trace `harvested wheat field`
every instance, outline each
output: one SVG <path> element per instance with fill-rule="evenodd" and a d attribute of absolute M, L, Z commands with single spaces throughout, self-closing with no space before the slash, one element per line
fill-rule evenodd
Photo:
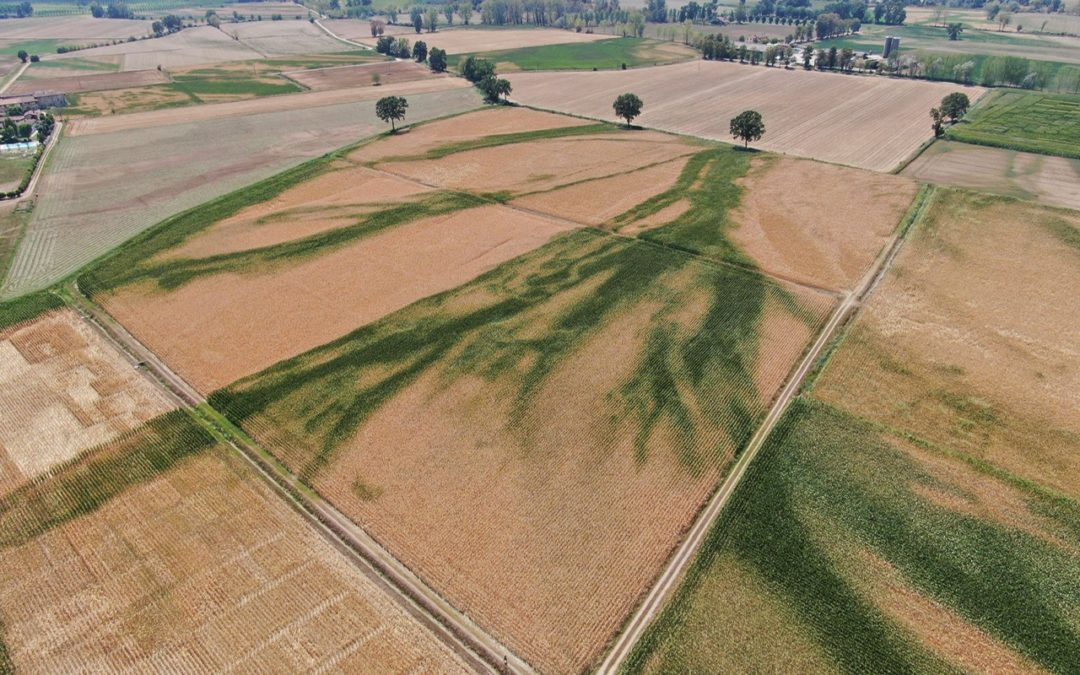
<path fill-rule="evenodd" d="M 487 136 L 542 131 L 584 126 L 590 123 L 586 120 L 516 107 L 490 107 L 435 122 L 411 127 L 403 133 L 364 144 L 353 153 L 349 158 L 370 162 L 386 160 L 390 158 L 406 157 L 417 158 L 446 145 L 478 140 Z"/>
<path fill-rule="evenodd" d="M 18 672 L 131 671 L 200 672 L 307 672 L 328 669 L 344 672 L 469 672 L 460 659 L 385 592 L 382 582 L 361 572 L 265 484 L 234 452 L 220 445 L 181 411 L 157 418 L 60 471 L 0 498 L 0 622 L 4 626 L 1 664 Z"/>
<path fill-rule="evenodd" d="M 612 176 L 584 180 L 566 187 L 530 194 L 514 200 L 513 205 L 550 214 L 587 225 L 598 226 L 625 212 L 672 187 L 682 173 L 687 162 L 688 157 L 678 157 L 665 161 Z"/>
<path fill-rule="evenodd" d="M 425 65 L 409 61 L 392 61 L 386 62 L 284 72 L 283 75 L 309 89 L 317 91 L 374 85 L 376 75 L 379 79 L 379 84 L 384 85 L 431 78 L 449 77 L 444 74 L 437 74 Z"/>
<path fill-rule="evenodd" d="M 572 226 L 492 205 L 411 221 L 330 252 L 286 266 L 271 266 L 267 271 L 224 272 L 193 281 L 168 293 L 136 286 L 103 300 L 108 310 L 191 384 L 206 393 L 336 338 L 426 296 L 458 286 L 501 263 L 538 246 Z M 219 239 L 213 229 L 208 236 L 223 244 L 222 252 L 237 248 L 232 231 Z M 291 236 L 318 237 L 301 226 Z M 191 244 L 197 252 L 204 246 L 195 238 Z M 345 215 L 349 222 L 357 221 L 356 214 Z M 343 225 L 332 222 L 321 230 Z"/>
<path fill-rule="evenodd" d="M 290 468 L 373 535 L 445 597 L 539 669 L 556 672 L 580 671 L 593 665 L 752 432 L 771 399 L 833 303 L 833 297 L 775 284 L 753 271 L 709 264 L 685 254 L 594 231 L 577 231 L 503 265 L 458 289 L 423 300 L 324 346 L 241 381 L 212 396 L 210 402 L 269 448 Z M 318 400 L 317 410 L 300 403 Z"/>
<path fill-rule="evenodd" d="M 946 141 L 937 141 L 903 170 L 903 174 L 917 180 L 988 192 L 1037 201 L 1054 206 L 1080 209 L 1080 160 Z"/>
<path fill-rule="evenodd" d="M 687 63 L 626 71 L 535 73 L 515 73 L 508 76 L 513 86 L 513 99 L 528 105 L 607 120 L 614 120 L 611 103 L 618 94 L 632 90 L 646 102 L 642 116 L 635 121 L 645 126 L 717 140 L 732 141 L 727 129 L 729 120 L 743 110 L 754 109 L 762 114 L 767 131 L 755 147 L 878 171 L 891 171 L 933 134 L 925 119 L 927 110 L 938 104 L 943 96 L 957 89 L 957 85 L 887 78 L 852 77 L 839 74 L 747 66 L 734 63 L 697 60 Z M 978 87 L 964 87 L 964 91 L 975 101 L 984 91 Z"/>
<path fill-rule="evenodd" d="M 275 57 L 305 54 L 331 53 L 356 49 L 354 47 L 334 38 L 309 21 L 297 21 L 262 21 L 222 24 L 221 30 L 227 35 L 237 38 L 241 44 L 267 57 Z"/>
<path fill-rule="evenodd" d="M 732 216 L 736 224 L 731 237 L 765 272 L 799 282 L 837 290 L 851 290 L 868 271 L 877 255 L 887 244 L 915 196 L 917 185 L 908 179 L 831 165 L 814 164 L 799 160 L 770 157 L 756 161 L 749 174 L 741 181 L 744 191 L 740 205 Z"/>
<path fill-rule="evenodd" d="M 382 162 L 379 167 L 387 171 L 444 188 L 473 190 L 479 192 L 511 192 L 517 194 L 545 190 L 583 180 L 613 175 L 692 154 L 699 148 L 671 135 L 647 132 L 636 134 L 596 134 L 580 138 L 553 138 L 456 152 L 441 158 Z"/>
<path fill-rule="evenodd" d="M 869 418 L 912 433 L 1076 497 L 1080 492 L 1080 393 L 1075 385 L 1080 379 L 1080 326 L 1070 311 L 1080 290 L 1080 214 L 1029 203 L 944 189 L 935 196 L 930 211 L 903 250 L 892 274 L 876 293 L 838 354 L 830 363 L 818 388 L 818 396 Z"/>
<path fill-rule="evenodd" d="M 48 79 L 47 86 L 49 90 L 70 93 L 123 89 L 165 83 L 169 81 L 168 75 L 159 70 L 143 70 L 140 71 L 75 75 Z M 25 94 L 40 90 L 43 86 L 42 82 L 35 80 L 25 81 L 21 79 L 12 84 L 5 93 L 9 95 Z"/>
<path fill-rule="evenodd" d="M 160 67 L 167 69 L 188 67 L 190 66 L 264 58 L 263 54 L 230 37 L 222 31 L 210 26 L 202 26 L 186 29 L 163 37 L 81 50 L 67 54 L 48 57 L 50 62 L 60 63 L 69 59 L 77 59 L 81 61 L 108 61 L 118 58 L 121 71 L 144 70 Z"/>
<path fill-rule="evenodd" d="M 128 239 L 165 218 L 262 179 L 328 151 L 381 131 L 384 125 L 375 118 L 373 100 L 369 97 L 298 109 L 255 105 L 258 101 L 199 106 L 185 110 L 172 110 L 101 118 L 115 122 L 101 126 L 88 125 L 83 134 L 64 137 L 55 148 L 39 185 L 40 198 L 6 280 L 3 294 L 9 296 L 48 286 Z M 451 88 L 428 93 L 409 93 L 411 121 L 476 108 L 478 95 L 450 79 L 431 82 L 447 82 Z M 124 130 L 131 117 L 142 119 L 133 128 Z M 229 109 L 222 114 L 199 112 L 222 107 Z M 262 101 L 308 96 L 303 94 L 270 98 Z M 236 105 L 252 114 L 236 113 Z M 387 93 L 399 93 L 395 88 L 386 87 Z M 91 133 L 105 129 L 112 133 Z"/>
<path fill-rule="evenodd" d="M 116 19 L 104 20 L 96 19 L 88 15 L 56 17 L 11 18 L 0 21 L 0 40 L 18 42 L 47 39 L 69 41 L 77 43 L 82 41 L 90 43 L 107 40 L 121 40 L 131 37 L 139 37 L 150 35 L 152 22 L 143 20 Z"/>
<path fill-rule="evenodd" d="M 61 310 L 0 331 L 0 496 L 45 472 L 78 456 L 87 449 L 114 439 L 156 416 L 172 409 L 174 405 L 115 348 L 71 310 Z"/>
<path fill-rule="evenodd" d="M 559 44 L 590 42 L 598 40 L 610 39 L 614 36 L 557 29 L 532 28 L 516 29 L 509 28 L 491 29 L 454 28 L 415 36 L 416 39 L 423 39 L 428 46 L 443 49 L 449 54 L 474 53 Z M 369 29 L 365 35 L 362 31 L 357 34 L 346 33 L 341 35 L 373 47 L 377 40 L 371 37 Z M 338 22 L 334 22 L 329 26 L 337 32 Z"/>

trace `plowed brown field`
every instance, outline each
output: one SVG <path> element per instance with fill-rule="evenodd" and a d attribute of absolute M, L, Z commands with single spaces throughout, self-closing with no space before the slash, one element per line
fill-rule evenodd
<path fill-rule="evenodd" d="M 766 272 L 797 281 L 836 290 L 853 288 L 868 269 L 899 223 L 915 194 L 917 185 L 912 181 L 894 176 L 788 159 L 771 158 L 758 162 L 742 182 L 744 189 L 742 201 L 732 217 L 736 224 L 731 236 Z"/>
<path fill-rule="evenodd" d="M 424 65 L 409 61 L 391 61 L 391 62 L 312 69 L 286 72 L 282 74 L 307 88 L 316 91 L 374 85 L 373 77 L 378 75 L 381 85 L 424 79 L 443 77 L 449 76 L 434 73 Z"/>
<path fill-rule="evenodd" d="M 1080 293 L 1080 216 L 1073 212 L 965 192 L 943 191 L 936 196 L 931 210 L 897 261 L 895 273 L 881 286 L 837 357 L 830 364 L 818 389 L 820 398 L 845 405 L 860 414 L 997 464 L 1016 474 L 1080 496 L 1080 417 L 1080 392 L 1074 384 L 1080 380 L 1080 325 L 1068 310 Z"/>
<path fill-rule="evenodd" d="M 0 332 L 0 496 L 94 446 L 113 439 L 146 421 L 173 408 L 174 404 L 113 347 L 69 309 L 49 314 Z"/>
<path fill-rule="evenodd" d="M 512 98 L 529 105 L 613 121 L 612 101 L 620 94 L 631 90 L 644 100 L 644 111 L 636 122 L 649 127 L 730 142 L 729 120 L 747 108 L 761 112 L 767 132 L 755 146 L 778 152 L 882 171 L 892 170 L 932 136 L 926 113 L 946 94 L 958 89 L 957 85 L 891 78 L 857 77 L 839 74 L 747 66 L 733 63 L 698 60 L 681 64 L 625 71 L 515 73 L 508 76 L 513 86 Z M 963 87 L 973 101 L 984 92 L 979 87 Z"/>
<path fill-rule="evenodd" d="M 260 273 L 218 275 L 197 280 L 169 293 L 129 288 L 105 301 L 106 308 L 175 370 L 206 394 L 239 378 L 327 342 L 428 295 L 459 285 L 505 261 L 541 245 L 553 236 L 573 226 L 495 206 L 488 206 L 404 224 L 331 253 L 290 266 Z"/>

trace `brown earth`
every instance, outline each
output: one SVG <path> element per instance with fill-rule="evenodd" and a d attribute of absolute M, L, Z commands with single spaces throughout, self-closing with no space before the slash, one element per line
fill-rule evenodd
<path fill-rule="evenodd" d="M 613 175 L 691 154 L 698 149 L 669 134 L 596 135 L 587 138 L 542 140 L 459 152 L 439 159 L 404 162 L 385 162 L 380 168 L 417 180 L 442 187 L 489 192 L 509 191 L 520 193 L 549 189 L 577 181 Z"/>
<path fill-rule="evenodd" d="M 31 93 L 45 88 L 66 93 L 71 93 L 131 88 L 164 83 L 169 81 L 166 73 L 156 70 L 151 70 L 97 74 L 86 74 L 74 76 L 52 78 L 45 84 L 35 80 L 27 81 L 19 80 L 13 83 L 4 94 L 13 95 Z"/>
<path fill-rule="evenodd" d="M 754 146 L 767 150 L 881 171 L 890 171 L 917 150 L 932 134 L 925 115 L 945 95 L 956 90 L 958 85 L 882 77 L 854 77 L 843 74 L 758 67 L 699 59 L 680 64 L 620 71 L 515 73 L 508 76 L 513 88 L 512 100 L 531 105 L 615 122 L 611 103 L 621 92 L 633 91 L 648 103 L 635 123 L 654 128 L 732 143 L 728 120 L 748 108 L 761 112 L 767 132 Z M 980 87 L 962 87 L 973 102 L 984 92 Z"/>
<path fill-rule="evenodd" d="M 233 216 L 217 223 L 179 247 L 165 252 L 162 258 L 197 258 L 275 245 L 354 223 L 358 214 L 363 214 L 380 205 L 399 202 L 432 190 L 421 185 L 387 174 L 356 166 L 349 162 L 342 162 L 339 168 L 289 189 L 272 199 L 246 208 Z"/>
<path fill-rule="evenodd" d="M 133 287 L 122 290 L 105 301 L 107 309 L 193 386 L 205 393 L 332 340 L 426 296 L 459 285 L 509 259 L 537 247 L 571 226 L 497 206 L 487 206 L 405 224 L 329 253 L 288 267 L 244 274 L 231 273 L 202 278 L 169 293 Z"/>
<path fill-rule="evenodd" d="M 853 288 L 864 275 L 899 224 L 917 190 L 915 182 L 894 176 L 784 158 L 769 158 L 754 162 L 752 169 L 740 182 L 744 189 L 741 202 L 731 216 L 736 225 L 731 231 L 732 239 L 767 272 L 797 281 L 837 290 Z"/>
<path fill-rule="evenodd" d="M 45 315 L 30 322 L 0 331 L 0 495 L 95 446 L 110 441 L 155 416 L 170 410 L 176 406 L 98 333 L 85 324 L 73 310 L 62 310 Z"/>
<path fill-rule="evenodd" d="M 903 174 L 919 181 L 936 183 L 1033 200 L 1052 205 L 1080 210 L 1080 160 L 1049 156 L 947 141 L 937 141 L 903 170 Z"/>
<path fill-rule="evenodd" d="M 559 189 L 527 195 L 515 200 L 511 204 L 589 225 L 599 225 L 672 187 L 679 177 L 689 157 L 681 157 L 650 167 L 596 180 L 590 180 Z"/>
<path fill-rule="evenodd" d="M 435 32 L 416 35 L 414 39 L 423 39 L 430 47 L 445 49 L 448 54 L 458 54 L 501 50 L 569 43 L 580 43 L 612 38 L 612 36 L 558 29 L 527 28 L 523 29 L 503 28 L 494 30 L 481 28 L 455 28 L 450 30 L 442 29 Z M 377 40 L 368 35 L 359 34 L 351 38 L 361 43 L 374 46 Z M 336 33 L 337 21 L 328 25 Z M 407 35 L 408 31 L 404 34 L 412 40 L 413 35 Z"/>
<path fill-rule="evenodd" d="M 409 128 L 403 133 L 385 137 L 364 145 L 351 154 L 349 158 L 359 161 L 375 161 L 395 157 L 420 155 L 445 144 L 474 140 L 492 135 L 525 132 L 584 125 L 591 121 L 519 107 L 488 108 Z"/>
<path fill-rule="evenodd" d="M 433 73 L 427 66 L 410 61 L 391 61 L 387 62 L 283 72 L 284 76 L 311 90 L 316 91 L 374 85 L 373 78 L 377 74 L 380 78 L 380 86 L 409 81 L 434 78 L 445 78 L 449 75 Z"/>
<path fill-rule="evenodd" d="M 468 672 L 458 658 L 309 526 L 235 455 L 221 447 L 200 452 L 146 483 L 121 493 L 93 512 L 57 526 L 21 545 L 0 548 L 0 615 L 8 654 L 17 670 L 29 672 L 203 671 L 309 672 L 324 668 L 345 672 Z M 5 531 L 5 540 L 18 534 Z"/>
<path fill-rule="evenodd" d="M 1065 309 L 1080 295 L 1080 253 L 1075 244 L 1080 215 L 1033 204 L 962 192 L 939 191 L 921 226 L 908 241 L 885 283 L 877 290 L 842 348 L 826 370 L 816 391 L 819 397 L 860 414 L 992 462 L 1018 475 L 1071 494 L 1080 495 L 1080 392 L 1075 385 L 1080 379 L 1080 326 Z"/>

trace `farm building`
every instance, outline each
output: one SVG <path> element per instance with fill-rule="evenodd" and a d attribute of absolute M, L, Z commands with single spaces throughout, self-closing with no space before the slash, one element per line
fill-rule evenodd
<path fill-rule="evenodd" d="M 39 91 L 27 94 L 12 96 L 4 96 L 0 97 L 0 106 L 4 107 L 13 106 L 20 106 L 24 108 L 40 108 L 63 107 L 67 105 L 66 97 L 62 92 L 52 91 Z"/>

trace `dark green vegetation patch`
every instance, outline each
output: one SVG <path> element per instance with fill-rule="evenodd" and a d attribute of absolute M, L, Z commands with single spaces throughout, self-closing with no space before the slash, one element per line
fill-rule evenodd
<path fill-rule="evenodd" d="M 0 499 L 0 548 L 22 545 L 57 526 L 98 509 L 129 488 L 153 479 L 186 458 L 214 446 L 216 440 L 185 411 L 173 411 L 150 421 L 119 442 L 85 453 L 82 457 L 55 469 Z"/>
<path fill-rule="evenodd" d="M 60 297 L 48 291 L 41 291 L 12 300 L 0 303 L 0 330 L 29 320 L 44 312 L 62 307 L 64 303 Z"/>
<path fill-rule="evenodd" d="M 953 140 L 1030 152 L 1076 158 L 1080 158 L 1080 96 L 1012 91 L 998 91 L 990 94 L 971 111 L 963 122 L 950 128 L 947 135 Z"/>
<path fill-rule="evenodd" d="M 676 597 L 636 648 L 626 670 L 683 670 L 692 656 L 695 635 L 687 632 L 687 617 L 709 598 L 699 592 L 722 556 L 735 556 L 794 612 L 796 629 L 809 637 L 845 672 L 947 672 L 957 665 L 940 663 L 859 590 L 850 570 L 866 563 L 852 558 L 853 551 L 864 550 L 898 570 L 912 587 L 1051 671 L 1073 672 L 1080 649 L 1080 637 L 1074 619 L 1080 604 L 1080 568 L 1075 563 L 1075 552 L 1080 544 L 1080 508 L 1073 502 L 1025 490 L 1027 507 L 1046 521 L 1048 532 L 1035 533 L 933 503 L 918 491 L 924 488 L 970 498 L 963 487 L 933 475 L 902 447 L 914 442 L 922 452 L 938 455 L 939 451 L 914 439 L 900 438 L 879 427 L 822 403 L 802 398 L 796 401 L 767 443 L 708 538 Z M 992 484 L 999 479 L 984 473 L 979 480 Z M 941 454 L 939 460 L 961 462 Z"/>

